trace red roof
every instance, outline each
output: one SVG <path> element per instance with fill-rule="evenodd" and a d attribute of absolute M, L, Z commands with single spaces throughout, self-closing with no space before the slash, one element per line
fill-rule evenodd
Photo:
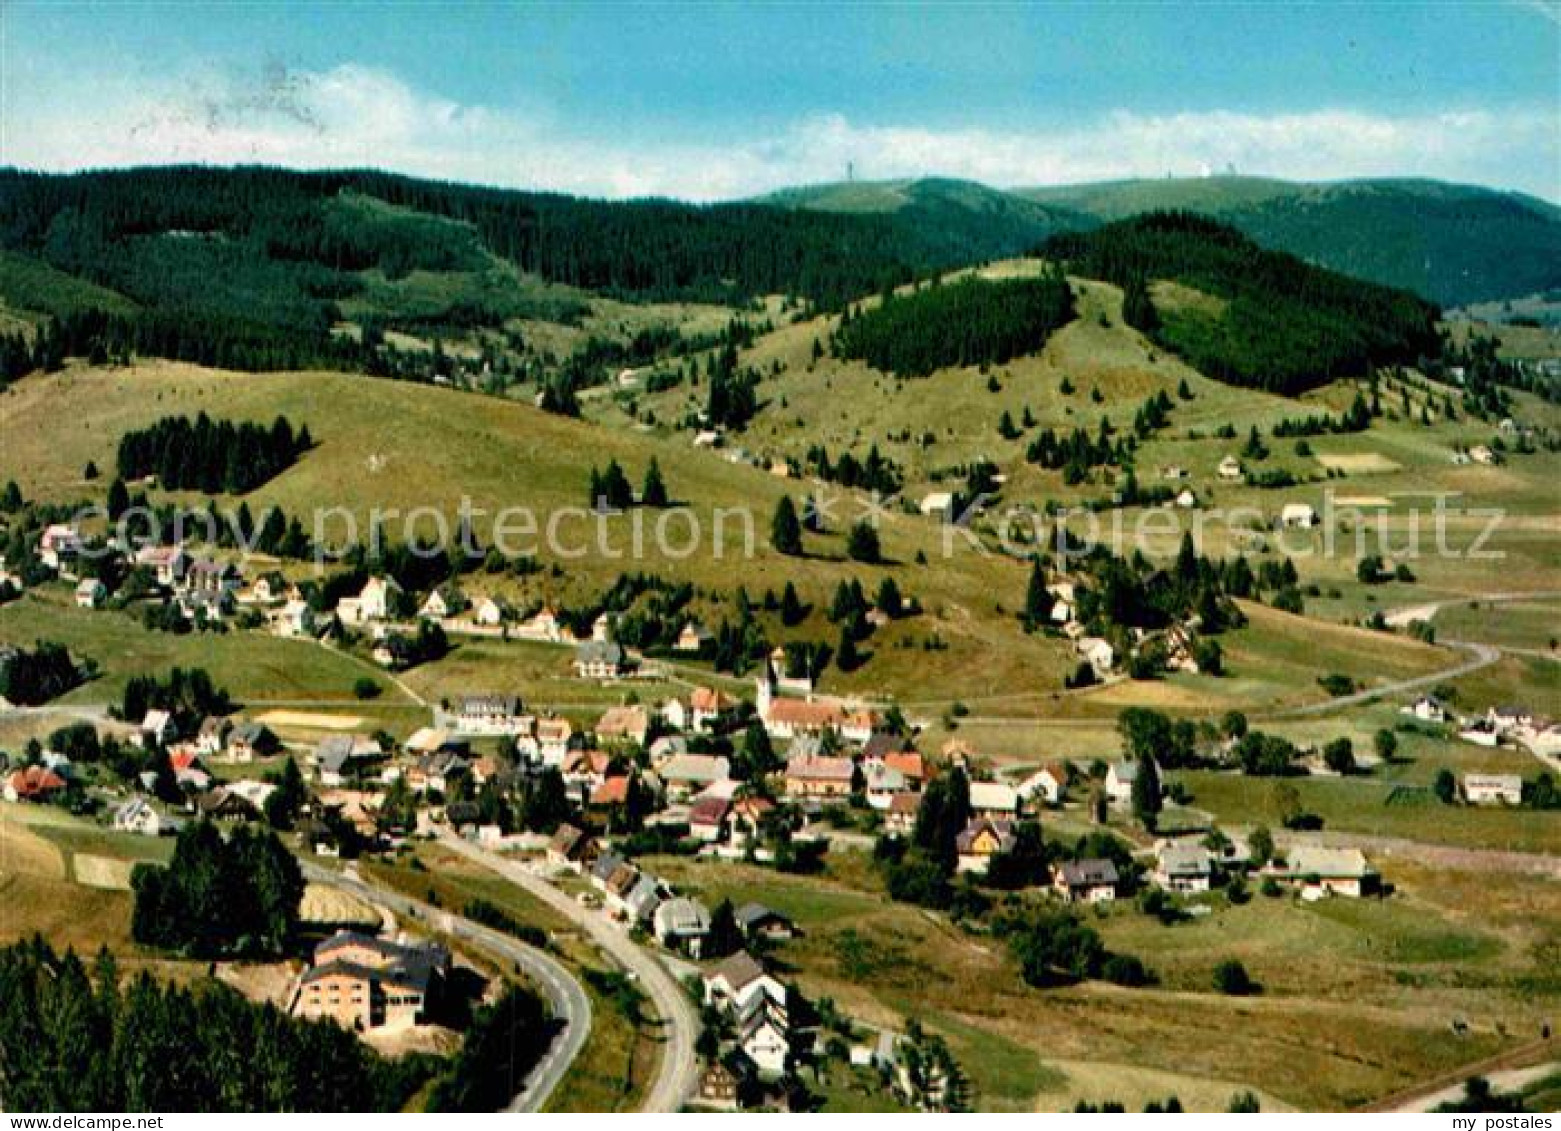
<path fill-rule="evenodd" d="M 169 757 L 170 765 L 175 773 L 182 772 L 196 766 L 199 758 L 197 751 L 190 749 L 182 749 L 170 752 Z"/>
<path fill-rule="evenodd" d="M 625 803 L 627 799 L 629 780 L 628 776 L 615 776 L 607 779 L 593 791 L 590 801 L 591 805 L 598 806 L 618 805 Z"/>
<path fill-rule="evenodd" d="M 719 713 L 736 706 L 736 700 L 719 690 L 705 687 L 698 687 L 691 693 L 690 700 L 693 710 L 704 712 Z"/>
<path fill-rule="evenodd" d="M 921 755 L 913 750 L 899 753 L 892 753 L 884 756 L 884 763 L 886 767 L 897 771 L 909 779 L 922 780 L 925 776 L 925 769 Z"/>
<path fill-rule="evenodd" d="M 690 825 L 718 825 L 725 819 L 731 804 L 723 797 L 703 797 L 694 802 L 690 810 Z"/>
<path fill-rule="evenodd" d="M 841 781 L 850 782 L 854 772 L 854 765 L 850 758 L 838 757 L 811 756 L 795 759 L 787 765 L 786 776 L 791 779 L 821 781 Z"/>
<path fill-rule="evenodd" d="M 845 719 L 844 712 L 835 704 L 829 702 L 779 698 L 772 701 L 766 717 L 768 721 L 788 724 L 795 727 L 812 728 L 839 727 Z"/>
<path fill-rule="evenodd" d="M 18 798 L 25 799 L 35 798 L 65 788 L 66 782 L 55 772 L 43 766 L 33 765 L 12 773 L 8 780 L 8 785 Z"/>

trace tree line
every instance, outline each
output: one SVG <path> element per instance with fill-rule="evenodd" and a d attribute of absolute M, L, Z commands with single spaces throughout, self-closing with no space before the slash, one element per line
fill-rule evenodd
<path fill-rule="evenodd" d="M 246 494 L 282 472 L 313 445 L 307 425 L 297 431 L 285 416 L 278 415 L 269 428 L 250 421 L 213 420 L 203 411 L 192 420 L 185 416 L 165 416 L 146 428 L 127 432 L 119 442 L 116 465 L 120 479 L 133 480 L 154 474 L 165 489 L 198 490 L 210 495 L 222 491 L 235 494 Z"/>

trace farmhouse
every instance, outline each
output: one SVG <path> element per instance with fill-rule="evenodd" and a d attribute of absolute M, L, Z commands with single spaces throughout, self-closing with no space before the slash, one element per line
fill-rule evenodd
<path fill-rule="evenodd" d="M 1162 841 L 1158 846 L 1156 867 L 1154 873 L 1155 882 L 1168 891 L 1187 893 L 1205 892 L 1210 890 L 1213 868 L 1210 852 L 1200 844 L 1187 841 Z"/>
<path fill-rule="evenodd" d="M 75 602 L 78 607 L 89 609 L 99 608 L 106 600 L 109 592 L 100 580 L 93 578 L 80 581 L 74 590 Z"/>
<path fill-rule="evenodd" d="M 681 754 L 671 758 L 659 768 L 658 773 L 666 787 L 668 798 L 672 800 L 684 800 L 714 784 L 730 780 L 730 763 L 727 757 L 698 754 Z"/>
<path fill-rule="evenodd" d="M 575 672 L 579 678 L 604 680 L 617 679 L 628 673 L 629 665 L 626 653 L 618 643 L 606 640 L 592 639 L 578 644 L 574 664 Z"/>
<path fill-rule="evenodd" d="M 42 802 L 50 799 L 65 789 L 67 784 L 64 778 L 54 771 L 40 765 L 31 765 L 13 772 L 5 779 L 4 796 L 8 802 Z"/>
<path fill-rule="evenodd" d="M 1222 459 L 1217 468 L 1217 474 L 1222 480 L 1232 481 L 1242 479 L 1243 469 L 1239 460 L 1235 456 L 1227 455 Z"/>
<path fill-rule="evenodd" d="M 684 625 L 677 638 L 674 645 L 675 650 L 686 653 L 698 653 L 712 638 L 712 634 L 703 626 L 695 622 L 689 622 Z"/>
<path fill-rule="evenodd" d="M 703 904 L 691 898 L 679 897 L 661 902 L 652 915 L 653 932 L 658 941 L 669 949 L 686 950 L 691 956 L 698 958 L 710 928 L 710 914 Z"/>
<path fill-rule="evenodd" d="M 1067 769 L 1063 764 L 1054 762 L 1047 764 L 1024 780 L 1017 789 L 1022 799 L 1029 800 L 1038 798 L 1049 805 L 1059 804 L 1065 795 L 1068 779 Z"/>
<path fill-rule="evenodd" d="M 1263 869 L 1263 874 L 1280 882 L 1299 885 L 1304 898 L 1314 899 L 1330 894 L 1356 897 L 1376 893 L 1381 879 L 1360 850 L 1297 845 L 1288 849 L 1286 859 L 1272 862 Z"/>
<path fill-rule="evenodd" d="M 1515 807 L 1522 805 L 1522 777 L 1517 775 L 1477 774 L 1465 774 L 1462 779 L 1463 793 L 1468 803 L 1474 805 L 1506 805 Z"/>
<path fill-rule="evenodd" d="M 607 708 L 594 728 L 598 739 L 605 743 L 630 743 L 643 746 L 650 725 L 649 713 L 645 707 L 637 705 L 620 705 Z"/>
<path fill-rule="evenodd" d="M 1138 777 L 1138 765 L 1134 762 L 1124 760 L 1113 762 L 1108 768 L 1105 784 L 1107 798 L 1113 805 L 1130 805 L 1133 784 Z"/>
<path fill-rule="evenodd" d="M 1284 505 L 1280 511 L 1279 523 L 1281 527 L 1308 529 L 1317 525 L 1318 520 L 1317 511 L 1309 504 L 1298 502 L 1292 502 Z"/>
<path fill-rule="evenodd" d="M 145 799 L 133 796 L 114 810 L 112 820 L 113 828 L 117 831 L 126 832 L 155 837 L 161 835 L 164 827 L 164 821 Z"/>
<path fill-rule="evenodd" d="M 972 813 L 979 817 L 995 819 L 1004 819 L 1016 816 L 1020 807 L 1018 791 L 1013 787 L 1003 783 L 978 781 L 969 783 L 969 802 Z"/>

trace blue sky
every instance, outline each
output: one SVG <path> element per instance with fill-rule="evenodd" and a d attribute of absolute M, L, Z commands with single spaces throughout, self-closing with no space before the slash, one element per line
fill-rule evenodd
<path fill-rule="evenodd" d="M 710 200 L 842 176 L 849 161 L 863 178 L 945 173 L 1010 186 L 1224 170 L 1319 180 L 1362 175 L 1429 175 L 1561 197 L 1561 16 L 1555 3 L 1200 4 L 762 4 L 593 5 L 293 3 L 88 5 L 10 0 L 0 7 L 0 162 L 53 169 L 177 160 L 263 161 L 302 166 L 370 164 L 424 174 L 615 196 L 658 193 Z"/>

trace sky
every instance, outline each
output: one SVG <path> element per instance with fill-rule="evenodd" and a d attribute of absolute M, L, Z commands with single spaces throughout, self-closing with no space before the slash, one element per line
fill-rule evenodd
<path fill-rule="evenodd" d="M 1366 176 L 1424 176 L 1561 198 L 1561 2 L 1553 0 L 1417 3 L 1106 3 L 679 3 L 675 4 L 354 2 L 94 3 L 0 0 L 0 164 L 53 171 L 167 162 L 264 163 L 304 168 L 372 166 L 432 177 L 614 197 L 664 195 L 696 200 L 735 199 L 795 184 L 945 175 L 1010 187 L 1228 171 L 1314 181 Z"/>

